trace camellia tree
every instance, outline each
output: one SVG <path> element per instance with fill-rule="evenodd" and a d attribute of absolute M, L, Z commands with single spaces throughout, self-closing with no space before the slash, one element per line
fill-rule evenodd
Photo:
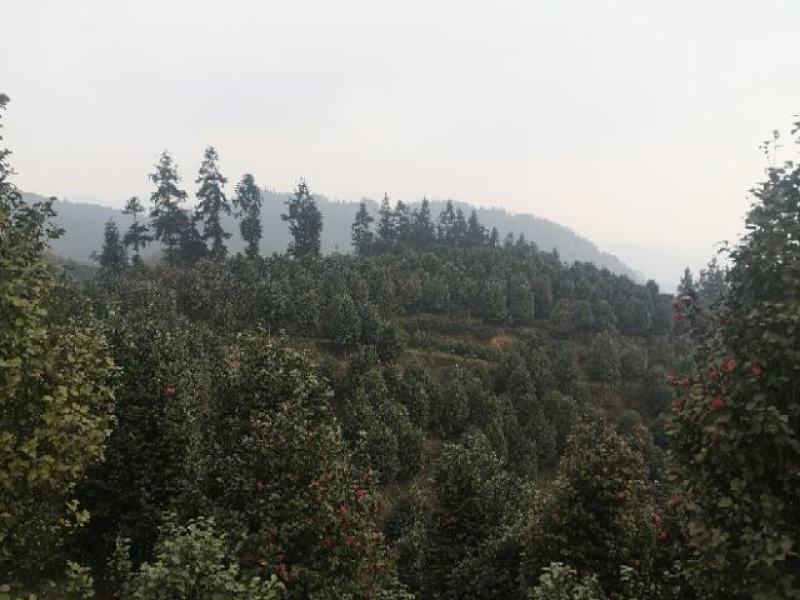
<path fill-rule="evenodd" d="M 699 598 L 800 598 L 800 406 L 797 383 L 800 366 L 800 200 L 800 165 L 791 162 L 768 170 L 768 178 L 753 191 L 755 201 L 746 219 L 747 233 L 730 255 L 732 265 L 727 278 L 729 289 L 698 353 L 698 371 L 692 376 L 674 379 L 684 393 L 674 401 L 670 419 L 664 424 L 671 439 L 670 463 L 675 482 L 673 501 L 682 516 L 692 556 L 683 569 Z M 693 314 L 693 296 L 686 294 L 676 308 L 678 315 Z M 793 132 L 800 132 L 799 122 Z"/>
<path fill-rule="evenodd" d="M 322 599 L 381 597 L 380 592 L 398 591 L 389 597 L 405 598 L 404 592 L 396 589 L 393 570 L 374 519 L 380 503 L 371 473 L 357 474 L 328 404 L 328 389 L 302 355 L 286 346 L 286 341 L 273 341 L 258 335 L 244 337 L 231 347 L 226 373 L 222 376 L 209 420 L 209 433 L 203 449 L 204 490 L 213 514 L 226 531 L 236 532 L 232 540 L 240 548 L 242 561 L 265 579 L 275 574 L 284 584 L 292 597 Z"/>
<path fill-rule="evenodd" d="M 59 578 L 67 563 L 60 551 L 69 532 L 89 518 L 74 499 L 73 488 L 83 478 L 88 467 L 101 458 L 110 423 L 114 368 L 104 337 L 95 329 L 66 321 L 55 322 L 48 317 L 53 295 L 59 283 L 45 256 L 46 242 L 60 233 L 48 223 L 54 213 L 50 202 L 26 205 L 9 179 L 8 150 L 0 150 L 0 598 L 20 589 L 38 593 L 43 581 Z M 0 94 L 0 111 L 9 99 Z"/>
<path fill-rule="evenodd" d="M 539 497 L 529 532 L 524 573 L 530 587 L 545 585 L 540 579 L 552 563 L 562 563 L 575 570 L 580 577 L 596 577 L 607 594 L 621 593 L 623 586 L 622 574 L 626 568 L 631 569 L 630 575 L 644 585 L 650 581 L 657 537 L 662 523 L 662 516 L 654 509 L 647 480 L 643 450 L 637 438 L 622 436 L 606 424 L 584 420 L 574 427 L 558 476 Z"/>

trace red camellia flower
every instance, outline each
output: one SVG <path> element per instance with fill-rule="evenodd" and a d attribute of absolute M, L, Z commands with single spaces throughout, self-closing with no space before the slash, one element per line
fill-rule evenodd
<path fill-rule="evenodd" d="M 367 494 L 367 490 L 363 488 L 359 488 L 355 490 L 356 495 L 360 498 L 363 497 Z"/>
<path fill-rule="evenodd" d="M 652 518 L 653 523 L 657 526 L 660 526 L 662 522 L 662 518 L 660 514 L 658 513 L 653 513 Z"/>
<path fill-rule="evenodd" d="M 347 504 L 343 504 L 337 509 L 337 513 L 342 516 L 346 515 L 348 513 L 348 509 L 346 505 Z"/>
<path fill-rule="evenodd" d="M 675 312 L 672 317 L 674 322 L 681 322 L 684 318 L 683 314 L 679 313 L 680 312 Z"/>
<path fill-rule="evenodd" d="M 714 380 L 719 379 L 720 375 L 720 373 L 715 367 L 711 367 L 708 372 L 709 376 L 710 379 Z"/>
<path fill-rule="evenodd" d="M 763 372 L 763 370 L 761 366 L 757 364 L 756 364 L 751 367 L 751 372 L 755 378 L 760 378 Z"/>
<path fill-rule="evenodd" d="M 164 393 L 167 397 L 171 397 L 176 395 L 177 391 L 175 386 L 171 384 L 167 384 L 164 389 Z"/>
<path fill-rule="evenodd" d="M 344 537 L 344 541 L 345 545 L 350 546 L 354 545 L 355 539 L 351 534 L 345 532 Z"/>
<path fill-rule="evenodd" d="M 685 404 L 685 398 L 678 398 L 673 401 L 672 405 L 675 410 L 682 410 Z"/>
<path fill-rule="evenodd" d="M 728 357 L 723 364 L 722 368 L 725 373 L 730 373 L 734 371 L 736 366 L 736 360 L 732 357 Z"/>
<path fill-rule="evenodd" d="M 720 396 L 718 395 L 713 398 L 711 402 L 711 406 L 713 410 L 719 410 L 725 407 L 725 403 L 724 399 Z"/>

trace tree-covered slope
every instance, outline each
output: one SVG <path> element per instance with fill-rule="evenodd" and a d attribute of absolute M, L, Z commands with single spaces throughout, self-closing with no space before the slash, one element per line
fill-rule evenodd
<path fill-rule="evenodd" d="M 568 262 L 576 261 L 589 262 L 618 274 L 625 275 L 637 280 L 644 278 L 614 255 L 600 250 L 594 243 L 562 225 L 530 214 L 516 214 L 500 208 L 475 208 L 478 217 L 487 230 L 496 227 L 502 239 L 509 233 L 520 234 L 543 250 L 557 249 L 562 259 Z M 104 225 L 110 219 L 114 219 L 122 230 L 127 227 L 130 219 L 121 210 L 99 205 L 61 200 L 54 204 L 57 214 L 57 223 L 66 233 L 52 244 L 53 253 L 80 262 L 89 261 L 91 253 L 97 249 L 97 240 L 101 239 Z M 351 225 L 359 203 L 334 201 L 321 197 L 316 198 L 323 217 L 321 244 L 323 253 L 335 252 L 349 253 L 351 249 Z M 291 238 L 280 217 L 291 194 L 263 191 L 262 224 L 264 231 L 261 247 L 263 253 L 284 252 Z M 228 242 L 232 252 L 242 251 L 245 245 L 237 235 Z M 223 216 L 223 226 L 229 231 L 236 231 L 236 226 L 231 218 Z M 437 215 L 446 203 L 435 201 L 431 203 L 431 211 Z M 365 201 L 369 211 L 376 216 L 378 205 L 374 201 Z M 25 199 L 31 202 L 44 199 L 35 194 L 25 193 Z M 468 215 L 473 206 L 458 203 Z M 149 209 L 149 202 L 143 198 L 143 203 Z"/>

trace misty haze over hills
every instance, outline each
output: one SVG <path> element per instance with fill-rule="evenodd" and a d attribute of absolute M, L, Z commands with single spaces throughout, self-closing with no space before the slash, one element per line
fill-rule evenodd
<path fill-rule="evenodd" d="M 590 262 L 618 274 L 625 275 L 637 281 L 655 277 L 665 291 L 673 289 L 678 271 L 671 278 L 665 273 L 643 273 L 632 268 L 613 254 L 599 249 L 596 244 L 562 225 L 530 214 L 516 214 L 501 208 L 484 208 L 474 207 L 482 224 L 488 229 L 496 226 L 502 240 L 508 233 L 523 234 L 527 240 L 535 242 L 542 251 L 557 249 L 562 260 L 568 262 L 579 261 Z M 59 200 L 54 204 L 57 211 L 56 223 L 65 230 L 65 234 L 51 244 L 53 252 L 62 257 L 83 263 L 91 262 L 91 254 L 99 249 L 102 242 L 104 224 L 112 218 L 124 232 L 130 222 L 130 217 L 118 209 L 94 203 Z M 352 201 L 336 201 L 320 196 L 315 196 L 323 216 L 322 252 L 351 253 L 351 225 L 359 203 Z M 263 195 L 262 220 L 264 235 L 261 245 L 262 254 L 284 252 L 290 240 L 288 229 L 280 216 L 285 210 L 284 203 L 291 194 L 264 190 Z M 234 253 L 243 249 L 244 245 L 238 233 L 238 224 L 230 217 L 225 217 L 224 228 L 233 235 L 228 241 L 229 250 Z M 444 201 L 431 201 L 431 213 L 436 217 L 444 205 Z M 367 207 L 373 215 L 377 215 L 378 203 L 366 198 Z M 467 214 L 474 208 L 467 203 L 455 202 Z M 150 245 L 144 256 L 151 256 L 157 252 L 158 245 Z M 43 197 L 26 192 L 26 198 L 32 201 Z"/>

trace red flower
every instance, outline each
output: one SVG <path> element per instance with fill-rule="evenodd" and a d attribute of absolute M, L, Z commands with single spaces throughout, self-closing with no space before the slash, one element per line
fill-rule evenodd
<path fill-rule="evenodd" d="M 367 494 L 367 490 L 363 488 L 357 488 L 355 492 L 356 496 L 360 498 L 365 496 Z"/>
<path fill-rule="evenodd" d="M 264 486 L 264 482 L 261 480 L 256 480 L 255 482 L 255 486 L 258 491 L 259 491 L 263 490 Z"/>
<path fill-rule="evenodd" d="M 331 473 L 330 471 L 323 474 L 322 479 L 323 481 L 328 482 L 332 480 L 333 476 L 332 471 Z"/>
<path fill-rule="evenodd" d="M 720 373 L 715 367 L 711 367 L 708 372 L 709 376 L 710 379 L 714 380 L 719 379 L 720 375 Z"/>
<path fill-rule="evenodd" d="M 751 371 L 754 377 L 758 379 L 762 375 L 763 371 L 762 367 L 760 365 L 756 364 L 752 366 Z"/>
<path fill-rule="evenodd" d="M 448 526 L 453 525 L 457 522 L 457 517 L 453 516 L 451 516 L 447 518 L 446 523 Z"/>
<path fill-rule="evenodd" d="M 711 406 L 713 410 L 719 410 L 725 407 L 725 400 L 720 396 L 718 395 L 713 398 L 711 402 Z"/>
<path fill-rule="evenodd" d="M 732 357 L 728 357 L 723 364 L 722 369 L 724 373 L 730 373 L 734 371 L 736 366 L 736 360 Z"/>
<path fill-rule="evenodd" d="M 342 516 L 346 515 L 348 513 L 348 509 L 346 505 L 347 504 L 343 504 L 337 509 L 337 513 Z"/>
<path fill-rule="evenodd" d="M 675 312 L 672 317 L 674 322 L 681 322 L 684 318 L 683 314 L 679 313 L 680 312 Z"/>
<path fill-rule="evenodd" d="M 674 409 L 678 410 L 682 410 L 685 404 L 685 398 L 678 398 L 673 401 L 672 405 Z"/>
<path fill-rule="evenodd" d="M 177 391 L 175 386 L 171 384 L 167 384 L 164 389 L 164 393 L 166 397 L 171 397 L 176 395 Z"/>
<path fill-rule="evenodd" d="M 355 539 L 351 534 L 345 532 L 344 537 L 344 541 L 345 545 L 350 546 L 354 545 Z"/>
<path fill-rule="evenodd" d="M 657 526 L 660 526 L 662 522 L 662 518 L 660 514 L 658 513 L 653 513 L 652 518 L 653 523 Z"/>

